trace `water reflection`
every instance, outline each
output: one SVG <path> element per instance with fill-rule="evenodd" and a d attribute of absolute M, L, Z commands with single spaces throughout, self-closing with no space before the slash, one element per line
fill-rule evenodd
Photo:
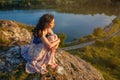
<path fill-rule="evenodd" d="M 93 29 L 96 27 L 106 27 L 104 26 L 109 25 L 116 16 L 108 16 L 104 14 L 100 14 L 90 15 L 91 14 L 85 15 L 81 14 L 77 15 L 71 14 L 65 14 L 57 13 L 56 18 L 56 27 L 54 28 L 56 32 L 62 32 L 66 33 L 68 38 L 67 40 L 69 41 L 73 39 L 74 38 L 81 38 L 79 37 L 84 36 L 88 34 L 92 33 Z"/>
<path fill-rule="evenodd" d="M 57 33 L 62 32 L 66 34 L 67 36 L 67 40 L 65 41 L 70 41 L 74 39 L 75 38 L 81 38 L 79 37 L 84 36 L 88 34 L 92 33 L 93 29 L 96 27 L 106 27 L 104 26 L 109 25 L 116 16 L 114 15 L 110 16 L 103 14 L 105 13 L 99 14 L 95 14 L 93 15 L 89 14 L 83 15 L 85 14 L 77 14 L 61 13 L 57 12 L 53 10 L 10 10 L 8 11 L 0 11 L 0 19 L 3 19 L 16 20 L 16 21 L 28 24 L 36 25 L 37 22 L 40 16 L 41 16 L 45 13 L 50 13 L 54 14 L 55 18 L 55 23 L 54 32 Z"/>

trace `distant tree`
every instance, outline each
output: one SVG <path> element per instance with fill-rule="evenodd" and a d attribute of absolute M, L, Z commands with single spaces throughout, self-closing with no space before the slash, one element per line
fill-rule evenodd
<path fill-rule="evenodd" d="M 111 49 L 115 48 L 116 47 L 116 43 L 113 41 L 109 41 L 108 43 L 108 41 L 105 43 L 106 47 L 107 47 Z"/>
<path fill-rule="evenodd" d="M 60 42 L 59 46 L 62 47 L 64 46 L 64 43 L 66 39 L 66 35 L 63 33 L 59 33 L 57 34 L 60 39 Z"/>
<path fill-rule="evenodd" d="M 99 28 L 95 28 L 93 32 L 93 36 L 94 35 L 97 37 L 102 37 L 103 36 L 103 32 L 102 28 L 98 27 Z"/>
<path fill-rule="evenodd" d="M 96 46 L 100 46 L 100 47 L 105 45 L 105 44 L 104 40 L 98 39 L 96 39 L 95 44 Z"/>
<path fill-rule="evenodd" d="M 79 42 L 85 42 L 86 40 L 86 38 L 82 37 L 79 39 Z"/>
<path fill-rule="evenodd" d="M 118 23 L 119 25 L 120 21 L 118 18 L 116 18 L 112 20 L 112 23 Z"/>
<path fill-rule="evenodd" d="M 88 41 L 95 39 L 95 35 L 91 34 L 90 34 L 86 36 L 87 40 L 90 40 Z"/>
<path fill-rule="evenodd" d="M 120 2 L 120 0 L 111 0 L 112 3 L 116 3 Z"/>

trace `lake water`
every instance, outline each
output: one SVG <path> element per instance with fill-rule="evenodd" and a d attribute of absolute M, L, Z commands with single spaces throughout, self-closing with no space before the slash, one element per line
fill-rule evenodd
<path fill-rule="evenodd" d="M 91 15 L 92 14 L 82 14 L 64 13 L 63 12 L 61 13 L 54 10 L 49 10 L 51 9 L 44 10 L 39 9 L 35 10 L 14 10 L 0 11 L 0 19 L 9 20 L 13 20 L 24 23 L 30 25 L 36 25 L 39 18 L 41 16 L 46 13 L 50 13 L 54 15 L 55 17 L 55 25 L 54 29 L 53 29 L 55 33 L 59 33 L 61 32 L 65 33 L 67 37 L 66 42 L 68 42 L 72 40 L 77 38 L 78 40 L 81 37 L 86 35 L 92 33 L 94 28 L 98 27 L 102 27 L 103 28 L 111 23 L 112 21 L 116 16 L 114 15 L 109 16 L 105 14 L 104 13 Z"/>

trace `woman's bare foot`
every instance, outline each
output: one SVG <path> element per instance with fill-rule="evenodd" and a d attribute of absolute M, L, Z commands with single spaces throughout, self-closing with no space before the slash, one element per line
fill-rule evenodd
<path fill-rule="evenodd" d="M 47 65 L 50 66 L 54 72 L 58 70 L 58 64 L 54 63 L 50 64 Z"/>

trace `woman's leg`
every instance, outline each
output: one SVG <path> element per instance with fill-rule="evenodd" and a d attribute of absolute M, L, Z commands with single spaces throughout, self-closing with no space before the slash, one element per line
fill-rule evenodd
<path fill-rule="evenodd" d="M 55 49 L 54 51 L 52 50 L 51 49 L 50 58 L 48 64 L 49 65 L 53 65 L 53 63 L 55 62 L 54 58 L 55 60 L 54 56 L 55 58 L 54 54 L 55 56 Z"/>
<path fill-rule="evenodd" d="M 48 64 L 53 70 L 54 71 L 56 71 L 58 69 L 58 65 L 55 61 L 55 54 L 56 48 L 55 48 L 53 49 L 52 49 L 51 53 L 50 60 Z"/>
<path fill-rule="evenodd" d="M 49 61 L 48 64 L 50 67 L 51 65 L 51 67 L 54 71 L 57 67 L 58 66 L 55 61 L 55 52 L 58 47 L 59 43 L 57 44 L 55 44 L 57 45 L 52 48 L 50 54 L 51 52 L 50 57 Z M 53 42 L 58 39 L 57 35 L 52 35 L 54 36 L 49 37 L 49 40 L 51 37 L 51 40 L 49 41 Z"/>

